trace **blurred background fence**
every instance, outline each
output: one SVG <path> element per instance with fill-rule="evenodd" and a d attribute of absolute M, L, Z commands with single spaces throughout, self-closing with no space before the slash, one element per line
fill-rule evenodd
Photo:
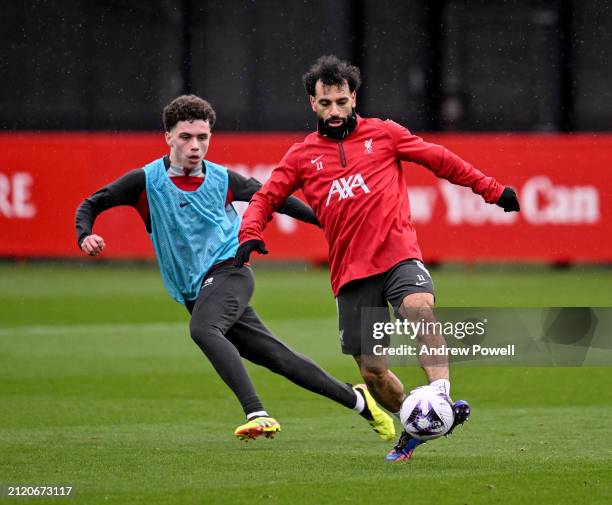
<path fill-rule="evenodd" d="M 319 55 L 333 53 L 361 67 L 365 79 L 358 106 L 362 115 L 389 116 L 417 131 L 459 130 L 482 131 L 609 131 L 612 117 L 612 4 L 606 0 L 400 0 L 266 1 L 238 0 L 4 0 L 0 20 L 0 35 L 2 42 L 2 76 L 0 87 L 0 107 L 4 129 L 159 130 L 159 108 L 179 93 L 194 92 L 207 97 L 219 110 L 218 130 L 277 131 L 304 131 L 315 125 L 306 107 L 300 77 Z"/>

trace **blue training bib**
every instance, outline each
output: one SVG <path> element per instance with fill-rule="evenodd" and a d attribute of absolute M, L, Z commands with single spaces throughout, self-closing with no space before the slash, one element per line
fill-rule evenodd
<path fill-rule="evenodd" d="M 171 296 L 180 303 L 195 300 L 198 296 L 204 275 L 214 264 L 234 257 L 238 246 L 238 233 L 240 226 L 240 218 L 231 204 L 226 206 L 228 183 L 227 169 L 220 165 L 205 161 L 206 172 L 204 181 L 196 191 L 191 192 L 183 191 L 173 183 L 168 175 L 162 158 L 151 163 L 143 168 L 146 175 L 146 189 L 151 221 L 152 231 L 150 235 L 156 254 L 164 285 Z"/>

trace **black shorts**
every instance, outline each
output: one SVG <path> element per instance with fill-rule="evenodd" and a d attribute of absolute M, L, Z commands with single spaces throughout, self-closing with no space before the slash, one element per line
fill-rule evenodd
<path fill-rule="evenodd" d="M 373 338 L 374 323 L 383 323 L 391 321 L 389 310 L 390 303 L 396 316 L 403 300 L 407 295 L 417 293 L 427 293 L 434 294 L 434 286 L 430 274 L 421 261 L 414 259 L 410 259 L 399 263 L 386 272 L 365 278 L 349 282 L 341 288 L 336 299 L 338 312 L 340 340 L 343 353 L 352 355 L 371 354 L 373 345 L 388 343 L 388 338 L 379 340 Z"/>
<path fill-rule="evenodd" d="M 192 316 L 192 323 L 202 327 L 212 326 L 220 330 L 224 335 L 238 350 L 243 357 L 255 363 L 262 363 L 262 355 L 270 349 L 278 345 L 278 340 L 264 324 L 255 311 L 249 304 L 254 288 L 254 278 L 251 268 L 247 266 L 240 268 L 234 267 L 233 262 L 225 262 L 219 264 L 205 275 L 198 298 L 194 301 L 187 301 L 185 305 Z"/>

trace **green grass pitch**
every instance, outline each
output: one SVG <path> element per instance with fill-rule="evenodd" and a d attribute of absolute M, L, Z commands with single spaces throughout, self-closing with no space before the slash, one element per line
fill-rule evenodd
<path fill-rule="evenodd" d="M 86 265 L 0 265 L 0 484 L 74 485 L 77 494 L 68 504 L 208 504 L 217 503 L 318 504 L 335 503 L 362 504 L 609 504 L 612 491 L 612 374 L 609 368 L 454 368 L 452 397 L 469 399 L 473 408 L 472 420 L 450 438 L 434 441 L 418 449 L 408 464 L 388 464 L 382 459 L 391 444 L 379 441 L 357 414 L 302 390 L 263 369 L 251 365 L 252 376 L 268 410 L 282 422 L 283 432 L 275 439 L 241 443 L 232 438 L 232 429 L 243 420 L 239 405 L 189 338 L 186 312 L 166 296 L 154 268 Z M 449 306 L 612 306 L 612 269 L 539 270 L 532 268 L 458 270 L 445 268 L 433 272 L 439 304 Z M 312 357 L 341 380 L 356 382 L 360 376 L 351 359 L 340 354 L 336 329 L 335 310 L 325 271 L 258 270 L 254 305 L 271 328 L 287 343 Z M 405 368 L 396 370 L 407 386 L 422 384 L 423 376 L 419 369 Z M 0 498 L 2 504 L 25 501 Z"/>

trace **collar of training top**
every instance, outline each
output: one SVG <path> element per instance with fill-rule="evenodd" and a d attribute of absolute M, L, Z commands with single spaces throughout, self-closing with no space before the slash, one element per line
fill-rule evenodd
<path fill-rule="evenodd" d="M 182 168 L 172 166 L 168 155 L 163 157 L 163 162 L 167 173 L 169 177 L 186 176 Z M 201 167 L 197 169 L 195 167 L 187 176 L 194 177 L 201 177 L 205 176 L 206 172 L 206 168 L 204 160 L 202 160 Z"/>

